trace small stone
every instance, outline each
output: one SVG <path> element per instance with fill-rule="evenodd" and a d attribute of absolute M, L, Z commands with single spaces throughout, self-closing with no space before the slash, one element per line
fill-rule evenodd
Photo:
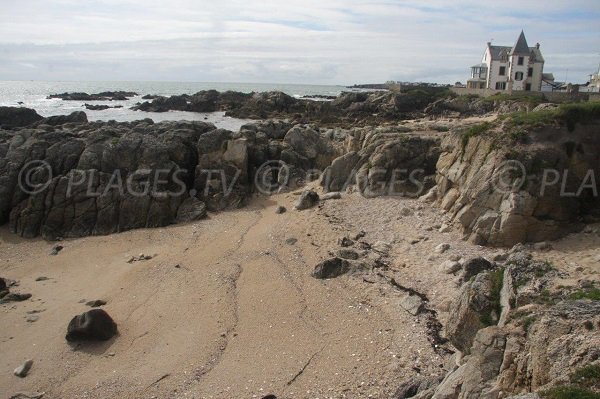
<path fill-rule="evenodd" d="M 492 260 L 495 262 L 503 262 L 507 260 L 508 258 L 508 254 L 503 252 L 496 252 L 496 253 L 492 255 Z"/>
<path fill-rule="evenodd" d="M 434 251 L 439 254 L 443 253 L 450 249 L 450 244 L 446 243 L 443 243 L 436 246 Z"/>
<path fill-rule="evenodd" d="M 86 304 L 87 306 L 95 308 L 95 307 L 99 307 L 103 306 L 107 304 L 107 302 L 103 300 L 97 299 L 98 300 L 94 300 L 86 302 Z"/>
<path fill-rule="evenodd" d="M 330 192 L 326 194 L 324 194 L 321 198 L 321 200 L 326 201 L 324 200 L 341 199 L 341 193 L 339 192 Z"/>
<path fill-rule="evenodd" d="M 319 201 L 319 195 L 315 191 L 308 189 L 302 192 L 295 205 L 296 210 L 303 210 L 311 208 L 316 205 Z"/>
<path fill-rule="evenodd" d="M 456 261 L 448 260 L 440 264 L 439 269 L 440 271 L 447 274 L 452 274 L 460 270 L 461 268 L 461 264 Z"/>
<path fill-rule="evenodd" d="M 19 302 L 24 301 L 32 297 L 32 295 L 28 293 L 23 294 L 21 293 L 8 293 L 2 298 L 1 303 L 12 302 Z"/>
<path fill-rule="evenodd" d="M 287 210 L 287 208 L 283 206 L 282 207 L 281 205 L 277 207 L 275 211 L 276 214 L 282 214 L 286 212 Z"/>
<path fill-rule="evenodd" d="M 362 230 L 360 231 L 355 235 L 354 235 L 353 239 L 356 240 L 358 240 L 364 237 L 365 235 L 366 237 L 366 232 Z"/>
<path fill-rule="evenodd" d="M 28 317 L 27 315 L 26 321 L 32 323 L 37 321 L 38 319 L 39 321 L 39 316 L 37 315 L 29 315 Z"/>
<path fill-rule="evenodd" d="M 37 282 L 41 281 L 45 281 L 49 280 L 49 278 L 44 276 L 39 276 L 41 277 L 38 277 L 34 280 Z"/>
<path fill-rule="evenodd" d="M 28 359 L 20 366 L 14 370 L 14 375 L 23 378 L 27 376 L 33 364 L 33 360 L 29 359 Z"/>
<path fill-rule="evenodd" d="M 381 241 L 376 241 L 372 246 L 373 250 L 374 250 L 381 253 L 388 253 L 391 249 L 391 245 L 388 243 Z"/>
<path fill-rule="evenodd" d="M 339 257 L 343 259 L 356 260 L 359 258 L 359 254 L 355 251 L 351 249 L 341 249 L 337 251 L 338 258 Z"/>
<path fill-rule="evenodd" d="M 291 245 L 292 245 L 296 244 L 298 240 L 295 238 L 289 238 L 285 240 L 286 244 Z"/>
<path fill-rule="evenodd" d="M 348 247 L 354 245 L 354 241 L 350 239 L 347 237 L 343 237 L 339 239 L 338 240 L 338 245 L 342 246 L 343 247 Z"/>
<path fill-rule="evenodd" d="M 453 254 L 449 256 L 448 259 L 455 262 L 459 262 L 461 258 L 461 256 L 457 254 Z"/>
<path fill-rule="evenodd" d="M 416 295 L 407 295 L 400 300 L 400 305 L 409 313 L 414 316 L 418 315 L 422 310 L 424 306 L 423 300 Z"/>
<path fill-rule="evenodd" d="M 446 233 L 451 231 L 451 227 L 445 223 L 441 225 L 438 231 L 441 233 Z"/>
<path fill-rule="evenodd" d="M 414 215 L 414 211 L 411 209 L 407 207 L 405 207 L 400 210 L 400 214 L 403 216 L 410 216 Z"/>
<path fill-rule="evenodd" d="M 51 252 L 50 254 L 54 256 L 58 255 L 58 254 L 64 247 L 62 245 L 58 245 L 58 244 L 53 247 Z"/>

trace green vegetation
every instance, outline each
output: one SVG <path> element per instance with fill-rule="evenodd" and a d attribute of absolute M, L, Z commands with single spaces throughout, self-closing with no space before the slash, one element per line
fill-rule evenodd
<path fill-rule="evenodd" d="M 478 136 L 483 133 L 489 130 L 493 125 L 489 122 L 485 122 L 478 124 L 474 125 L 465 131 L 462 136 L 462 147 L 463 151 L 464 151 L 470 139 L 470 138 Z"/>
<path fill-rule="evenodd" d="M 573 131 L 577 123 L 584 124 L 589 123 L 600 118 L 600 102 L 589 102 L 587 103 L 563 104 L 556 108 L 543 110 L 534 112 L 517 112 L 505 116 L 513 127 L 521 127 L 526 130 L 542 126 L 554 122 L 562 123 L 566 124 L 569 131 Z"/>
<path fill-rule="evenodd" d="M 496 94 L 492 96 L 487 97 L 483 99 L 485 102 L 508 101 L 514 101 L 519 102 L 526 103 L 534 107 L 546 101 L 542 95 L 526 94 L 519 95 L 515 93 L 511 95 L 507 94 Z"/>
<path fill-rule="evenodd" d="M 527 332 L 532 324 L 536 321 L 536 317 L 534 316 L 528 316 L 523 319 L 522 326 L 524 331 Z"/>
<path fill-rule="evenodd" d="M 575 384 L 586 387 L 598 387 L 600 384 L 600 364 L 596 364 L 592 365 L 588 365 L 578 369 L 570 376 L 570 381 Z"/>
<path fill-rule="evenodd" d="M 573 293 L 569 295 L 569 298 L 575 300 L 584 299 L 597 300 L 595 301 L 600 300 L 600 289 L 595 287 L 591 287 L 593 288 L 588 288 L 582 289 Z"/>
<path fill-rule="evenodd" d="M 449 127 L 445 125 L 434 125 L 433 124 L 432 129 L 439 132 L 445 132 L 449 131 Z"/>
<path fill-rule="evenodd" d="M 501 291 L 503 286 L 504 274 L 504 268 L 500 268 L 496 270 L 489 273 L 491 285 L 490 295 L 490 299 L 492 311 L 488 314 L 486 314 L 481 317 L 481 321 L 484 325 L 489 326 L 496 324 L 494 320 L 493 314 L 495 313 L 496 317 L 499 317 L 502 311 L 501 301 Z"/>
<path fill-rule="evenodd" d="M 582 388 L 574 386 L 558 386 L 542 392 L 540 394 L 541 397 L 547 399 L 600 399 L 600 393 L 597 393 L 585 388 Z"/>
<path fill-rule="evenodd" d="M 119 144 L 120 140 L 120 139 L 116 137 L 111 140 L 112 145 L 116 145 Z"/>

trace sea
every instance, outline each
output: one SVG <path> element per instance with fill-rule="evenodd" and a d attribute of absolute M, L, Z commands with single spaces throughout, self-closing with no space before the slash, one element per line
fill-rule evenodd
<path fill-rule="evenodd" d="M 199 91 L 214 89 L 219 91 L 260 92 L 277 90 L 298 98 L 305 96 L 336 96 L 342 92 L 352 90 L 341 86 L 286 84 L 211 83 L 201 82 L 149 82 L 105 81 L 91 82 L 9 81 L 0 81 L 0 106 L 21 106 L 31 108 L 44 117 L 68 114 L 75 111 L 85 111 L 90 121 L 106 121 L 113 120 L 121 122 L 150 118 L 156 122 L 164 121 L 199 120 L 213 123 L 218 127 L 236 131 L 242 125 L 249 121 L 225 116 L 224 112 L 202 113 L 175 111 L 161 113 L 137 111 L 129 109 L 137 103 L 145 101 L 140 98 L 147 94 L 166 96 L 184 94 L 193 94 Z M 84 105 L 85 101 L 66 101 L 59 99 L 48 99 L 48 95 L 69 92 L 85 92 L 89 94 L 117 90 L 135 92 L 140 94 L 125 101 L 88 101 L 89 104 L 123 105 L 123 107 L 97 111 L 87 110 Z"/>

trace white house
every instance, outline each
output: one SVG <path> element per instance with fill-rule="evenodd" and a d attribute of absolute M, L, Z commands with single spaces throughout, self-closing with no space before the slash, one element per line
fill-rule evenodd
<path fill-rule="evenodd" d="M 496 46 L 488 42 L 481 63 L 471 67 L 471 77 L 467 82 L 467 88 L 518 91 L 540 91 L 542 86 L 544 59 L 541 54 L 539 42 L 533 47 L 529 47 L 524 34 L 522 30 L 514 46 Z"/>

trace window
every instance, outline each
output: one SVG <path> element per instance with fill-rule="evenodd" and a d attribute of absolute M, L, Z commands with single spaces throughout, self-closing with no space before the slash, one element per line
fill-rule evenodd
<path fill-rule="evenodd" d="M 524 57 L 518 57 L 518 65 L 523 65 L 524 63 Z"/>
<path fill-rule="evenodd" d="M 530 77 L 534 76 L 533 75 L 533 68 L 529 67 L 531 68 L 528 68 L 528 72 L 527 76 Z"/>
<path fill-rule="evenodd" d="M 499 71 L 499 75 L 501 76 L 505 76 L 506 72 L 506 67 L 504 66 L 500 66 Z"/>
<path fill-rule="evenodd" d="M 495 89 L 498 90 L 505 90 L 506 88 L 506 82 L 496 82 Z"/>
<path fill-rule="evenodd" d="M 525 90 L 527 91 L 531 91 L 531 84 L 529 83 L 528 82 L 525 86 Z"/>
<path fill-rule="evenodd" d="M 523 72 L 516 72 L 515 75 L 515 79 L 516 81 L 520 81 L 523 80 Z"/>

